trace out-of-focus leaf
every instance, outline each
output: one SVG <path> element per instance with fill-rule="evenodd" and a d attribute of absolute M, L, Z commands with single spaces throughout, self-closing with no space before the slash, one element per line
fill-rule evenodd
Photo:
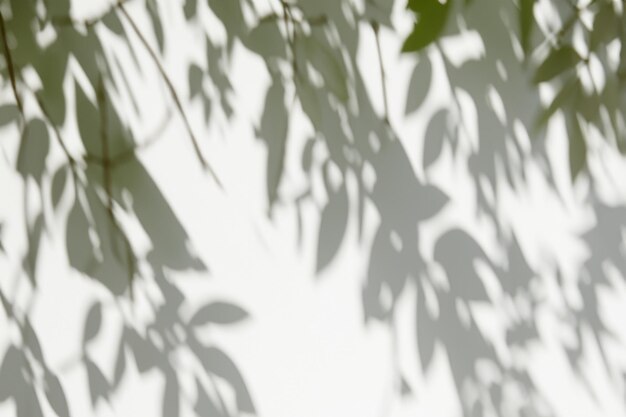
<path fill-rule="evenodd" d="M 430 89 L 432 77 L 432 67 L 429 59 L 426 57 L 418 62 L 412 74 L 409 84 L 405 109 L 405 115 L 412 113 L 420 107 L 427 95 Z"/>
<path fill-rule="evenodd" d="M 119 36 L 124 36 L 125 34 L 123 25 L 118 15 L 117 14 L 116 10 L 112 10 L 112 11 L 106 14 L 102 20 L 103 24 L 112 32 Z"/>
<path fill-rule="evenodd" d="M 345 102 L 348 98 L 348 94 L 346 74 L 338 59 L 329 46 L 312 36 L 306 37 L 302 36 L 297 38 L 298 43 L 302 42 L 308 59 L 310 63 L 322 76 L 326 86 L 340 101 Z"/>
<path fill-rule="evenodd" d="M 146 8 L 150 17 L 150 19 L 160 52 L 163 53 L 164 51 L 164 34 L 163 27 L 159 13 L 158 6 L 156 0 L 146 0 Z"/>
<path fill-rule="evenodd" d="M 69 176 L 69 168 L 63 166 L 55 172 L 52 180 L 51 191 L 51 196 L 53 208 L 57 207 L 59 203 L 64 190 L 66 186 L 67 180 Z"/>
<path fill-rule="evenodd" d="M 100 302 L 94 302 L 90 308 L 88 312 L 87 317 L 85 323 L 83 337 L 83 345 L 84 345 L 95 337 L 98 333 L 100 329 L 102 322 L 102 308 Z"/>
<path fill-rule="evenodd" d="M 136 331 L 127 328 L 124 333 L 126 342 L 127 342 L 129 347 L 133 354 L 138 369 L 140 373 L 144 373 L 158 366 L 161 358 L 161 355 L 158 349 L 151 343 L 147 340 L 143 339 Z"/>
<path fill-rule="evenodd" d="M 278 80 L 274 80 L 267 93 L 259 133 L 266 143 L 268 148 L 267 167 L 267 192 L 270 209 L 278 197 L 278 188 L 283 170 L 288 128 L 288 115 L 285 103 L 285 94 L 283 84 Z"/>
<path fill-rule="evenodd" d="M 110 385 L 105 376 L 95 363 L 88 359 L 85 359 L 85 366 L 87 374 L 90 396 L 92 404 L 95 407 L 100 399 L 108 400 L 110 391 Z"/>
<path fill-rule="evenodd" d="M 580 90 L 580 84 L 577 78 L 574 77 L 564 84 L 564 85 L 548 107 L 542 110 L 535 123 L 535 129 L 541 129 L 547 124 L 550 119 L 558 110 L 562 110 L 567 104 L 573 104 L 572 99 L 577 95 Z"/>
<path fill-rule="evenodd" d="M 41 184 L 42 175 L 45 169 L 45 165 L 50 145 L 50 141 L 47 126 L 41 119 L 33 119 L 26 125 L 25 134 L 21 140 L 18 158 L 17 167 L 18 172 L 25 178 L 30 176 Z"/>
<path fill-rule="evenodd" d="M 423 150 L 423 164 L 424 168 L 428 168 L 439 156 L 443 147 L 445 136 L 447 130 L 448 110 L 446 109 L 441 109 L 430 120 L 424 139 L 425 140 Z"/>
<path fill-rule="evenodd" d="M 408 8 L 417 14 L 418 18 L 412 31 L 404 42 L 402 49 L 403 52 L 416 52 L 424 48 L 429 45 L 439 37 L 445 26 L 450 6 L 453 0 L 447 0 L 443 4 L 437 0 L 409 0 Z"/>
<path fill-rule="evenodd" d="M 78 128 L 82 143 L 88 153 L 96 155 L 101 155 L 100 118 L 100 114 L 97 107 L 86 95 L 78 83 L 75 84 L 76 108 L 76 119 L 78 124 Z"/>
<path fill-rule="evenodd" d="M 41 240 L 41 236 L 44 229 L 44 218 L 42 214 L 39 214 L 33 224 L 34 225 L 28 227 L 28 247 L 26 255 L 24 259 L 23 265 L 34 287 L 36 284 L 36 270 L 37 262 Z"/>
<path fill-rule="evenodd" d="M 309 172 L 312 166 L 313 160 L 313 150 L 316 142 L 315 138 L 311 138 L 307 140 L 302 153 L 302 167 L 305 172 Z"/>
<path fill-rule="evenodd" d="M 212 346 L 208 347 L 204 347 L 194 342 L 192 348 L 205 369 L 208 373 L 216 375 L 227 381 L 232 387 L 235 393 L 237 406 L 240 412 L 245 413 L 254 413 L 255 409 L 248 389 L 240 372 L 234 362 L 224 352 L 217 348 Z"/>
<path fill-rule="evenodd" d="M 599 5 L 600 9 L 594 18 L 592 31 L 590 31 L 589 46 L 590 50 L 595 50 L 597 46 L 603 43 L 608 43 L 610 40 L 619 35 L 619 19 L 615 12 L 615 11 L 611 2 L 603 2 Z"/>
<path fill-rule="evenodd" d="M 45 375 L 44 384 L 46 398 L 47 398 L 50 405 L 58 417 L 69 417 L 70 415 L 67 400 L 63 388 L 57 376 L 46 370 Z"/>
<path fill-rule="evenodd" d="M 278 26 L 278 21 L 275 19 L 266 19 L 260 21 L 257 26 L 252 29 L 247 36 L 242 39 L 246 47 L 260 55 L 263 59 L 274 58 L 286 58 L 286 42 L 281 33 Z"/>
<path fill-rule="evenodd" d="M 12 104 L 5 104 L 0 106 L 0 128 L 10 124 L 15 123 L 19 120 L 20 114 L 18 109 L 16 105 Z"/>
<path fill-rule="evenodd" d="M 197 64 L 192 64 L 189 68 L 188 78 L 189 84 L 189 97 L 192 99 L 199 95 L 203 95 L 203 86 L 204 72 Z"/>
<path fill-rule="evenodd" d="M 185 0 L 184 9 L 184 14 L 186 19 L 189 20 L 196 16 L 197 12 L 197 0 Z"/>
<path fill-rule="evenodd" d="M 248 317 L 248 313 L 240 307 L 230 303 L 217 301 L 219 302 L 213 302 L 200 308 L 191 318 L 189 322 L 190 326 L 201 326 L 209 323 L 222 324 L 232 324 L 243 320 Z"/>
<path fill-rule="evenodd" d="M 533 80 L 536 83 L 545 82 L 550 80 L 564 72 L 575 67 L 581 60 L 580 56 L 573 47 L 566 45 L 552 50 L 545 60 L 540 64 L 535 73 Z"/>
<path fill-rule="evenodd" d="M 67 222 L 66 239 L 66 247 L 70 265 L 77 270 L 89 275 L 94 259 L 94 248 L 89 235 L 90 223 L 78 198 L 69 213 Z"/>
<path fill-rule="evenodd" d="M 577 178 L 578 174 L 582 171 L 586 164 L 587 151 L 587 147 L 583 133 L 578 120 L 573 119 L 568 123 L 569 155 L 570 174 L 573 182 Z"/>
<path fill-rule="evenodd" d="M 525 53 L 528 53 L 532 34 L 533 23 L 534 19 L 533 10 L 535 0 L 519 0 L 519 8 L 520 6 L 519 15 L 520 37 L 520 42 Z"/>
<path fill-rule="evenodd" d="M 316 271 L 319 272 L 330 264 L 340 247 L 347 227 L 349 208 L 349 202 L 346 188 L 344 184 L 336 193 L 330 195 L 328 203 L 322 211 L 319 232 L 316 267 Z"/>
<path fill-rule="evenodd" d="M 418 344 L 418 348 L 421 366 L 424 373 L 430 368 L 435 348 L 436 340 L 435 330 L 436 326 L 427 309 L 426 300 L 423 289 L 418 293 L 417 312 L 417 316 L 416 323 L 417 327 L 416 331 Z"/>
<path fill-rule="evenodd" d="M 321 125 L 321 115 L 320 102 L 315 89 L 306 80 L 299 76 L 295 77 L 295 83 L 296 89 L 300 102 L 302 108 L 315 128 Z"/>

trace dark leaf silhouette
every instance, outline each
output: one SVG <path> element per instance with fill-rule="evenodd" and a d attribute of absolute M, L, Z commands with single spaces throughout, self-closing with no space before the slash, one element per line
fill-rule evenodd
<path fill-rule="evenodd" d="M 85 323 L 83 337 L 83 345 L 90 341 L 95 337 L 96 337 L 100 329 L 102 321 L 102 308 L 100 302 L 94 302 L 89 309 Z"/>
<path fill-rule="evenodd" d="M 328 266 L 339 249 L 342 242 L 347 227 L 349 207 L 349 203 L 347 191 L 345 185 L 340 187 L 338 191 L 330 195 L 328 203 L 322 212 L 320 227 L 320 233 L 318 239 L 318 245 L 316 267 L 316 271 L 319 272 Z"/>
<path fill-rule="evenodd" d="M 449 10 L 453 0 L 448 0 L 442 3 L 438 0 L 409 0 L 408 4 L 408 8 L 417 14 L 417 21 L 412 31 L 406 39 L 402 48 L 403 52 L 414 52 L 422 49 L 429 45 L 439 37 L 445 26 L 447 19 Z"/>
<path fill-rule="evenodd" d="M 580 62 L 581 58 L 574 48 L 570 46 L 562 46 L 562 47 L 552 50 L 548 56 L 537 69 L 533 79 L 535 83 L 545 82 L 550 80 L 564 72 L 575 67 L 576 64 Z"/>

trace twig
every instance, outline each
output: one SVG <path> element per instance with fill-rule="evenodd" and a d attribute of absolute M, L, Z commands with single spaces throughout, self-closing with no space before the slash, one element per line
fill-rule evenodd
<path fill-rule="evenodd" d="M 126 19 L 154 62 L 170 93 L 182 118 L 191 140 L 196 154 L 201 163 L 203 168 L 207 169 L 218 185 L 222 188 L 221 182 L 210 165 L 202 155 L 199 144 L 194 134 L 189 121 L 185 113 L 180 100 L 172 83 L 156 54 L 132 18 L 128 13 L 125 8 L 122 1 L 118 1 L 117 6 Z"/>
<path fill-rule="evenodd" d="M 389 124 L 389 116 L 387 96 L 387 92 L 385 72 L 383 62 L 380 43 L 379 34 L 379 26 L 377 22 L 371 22 L 371 26 L 373 30 L 375 38 L 378 56 L 381 80 L 383 100 L 384 109 L 384 113 L 383 117 L 386 124 Z"/>
<path fill-rule="evenodd" d="M 134 297 L 133 290 L 133 280 L 135 273 L 135 265 L 133 252 L 129 241 L 118 222 L 113 210 L 114 202 L 113 198 L 110 161 L 109 156 L 109 144 L 107 127 L 108 123 L 107 103 L 102 79 L 100 79 L 97 90 L 97 98 L 100 111 L 100 128 L 103 163 L 102 167 L 103 171 L 103 182 L 107 198 L 106 207 L 111 223 L 116 231 L 123 239 L 126 247 L 127 255 L 127 261 L 129 277 L 129 290 L 131 301 Z M 111 246 L 115 243 L 111 240 Z"/>
<path fill-rule="evenodd" d="M 6 58 L 8 70 L 13 92 L 18 108 L 24 120 L 24 113 L 22 103 L 17 90 L 16 79 L 15 75 L 13 62 L 12 57 L 8 43 L 6 31 L 4 17 L 0 11 L 0 30 L 2 33 L 2 38 L 5 58 Z"/>

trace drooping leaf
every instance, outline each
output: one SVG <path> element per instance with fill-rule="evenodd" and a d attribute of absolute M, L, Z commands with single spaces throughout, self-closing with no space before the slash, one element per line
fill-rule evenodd
<path fill-rule="evenodd" d="M 336 193 L 330 195 L 328 203 L 322 211 L 319 231 L 318 242 L 316 269 L 318 273 L 330 264 L 340 247 L 346 230 L 348 221 L 349 205 L 348 194 L 344 184 Z"/>
<path fill-rule="evenodd" d="M 192 316 L 189 322 L 190 326 L 201 326 L 209 323 L 220 324 L 232 324 L 243 320 L 248 317 L 248 313 L 240 307 L 230 303 L 217 301 L 218 302 L 213 302 L 202 307 Z"/>
<path fill-rule="evenodd" d="M 412 113 L 418 109 L 422 104 L 430 89 L 432 77 L 432 67 L 429 59 L 422 59 L 417 63 L 413 72 L 409 83 L 405 109 L 405 115 Z"/>
<path fill-rule="evenodd" d="M 267 176 L 266 180 L 268 201 L 271 209 L 278 196 L 278 188 L 283 170 L 288 128 L 288 114 L 285 102 L 285 94 L 283 84 L 278 80 L 274 80 L 267 92 L 263 114 L 261 120 L 259 135 L 266 143 L 268 148 L 267 165 Z"/>
<path fill-rule="evenodd" d="M 110 384 L 102 372 L 95 363 L 89 359 L 85 359 L 85 366 L 87 374 L 89 391 L 92 404 L 95 407 L 98 403 L 100 399 L 108 400 L 110 392 Z"/>
<path fill-rule="evenodd" d="M 302 109 L 306 114 L 313 125 L 315 129 L 320 125 L 322 118 L 321 116 L 320 101 L 317 95 L 318 93 L 316 89 L 305 79 L 303 77 L 297 76 L 295 80 L 296 91 L 298 95 Z"/>
<path fill-rule="evenodd" d="M 90 224 L 83 208 L 79 200 L 77 198 L 69 214 L 67 222 L 66 239 L 66 247 L 70 265 L 77 270 L 88 275 L 93 265 L 94 257 L 94 248 L 91 240 L 89 236 Z"/>
<path fill-rule="evenodd" d="M 448 0 L 442 3 L 438 0 L 409 0 L 408 8 L 416 13 L 418 19 L 414 26 L 413 30 L 409 35 L 405 41 L 402 48 L 402 52 L 417 52 L 429 45 L 438 38 L 444 29 L 451 4 L 453 0 Z"/>
<path fill-rule="evenodd" d="M 545 60 L 540 64 L 535 73 L 533 80 L 536 83 L 545 82 L 550 80 L 568 70 L 573 68 L 580 62 L 581 58 L 577 51 L 572 47 L 567 45 L 552 50 Z"/>
<path fill-rule="evenodd" d="M 423 157 L 423 164 L 424 168 L 428 168 L 439 156 L 442 150 L 447 129 L 448 111 L 447 109 L 441 109 L 431 118 L 424 138 Z"/>
<path fill-rule="evenodd" d="M 572 100 L 579 92 L 581 87 L 577 77 L 572 77 L 561 89 L 554 98 L 549 106 L 541 111 L 535 123 L 535 129 L 537 130 L 543 128 L 557 111 L 564 109 L 565 105 L 572 104 Z"/>
<path fill-rule="evenodd" d="M 314 36 L 308 36 L 306 37 L 298 37 L 298 44 L 302 43 L 308 59 L 311 65 L 322 75 L 325 85 L 340 101 L 345 102 L 348 98 L 348 94 L 346 74 L 337 56 L 326 43 L 324 43 Z"/>
<path fill-rule="evenodd" d="M 587 151 L 587 146 L 585 140 L 584 135 L 578 120 L 573 119 L 568 123 L 569 161 L 571 178 L 573 182 L 586 165 Z"/>
<path fill-rule="evenodd" d="M 529 51 L 530 42 L 531 38 L 534 19 L 533 9 L 535 0 L 519 0 L 519 8 L 520 6 L 519 15 L 520 43 L 521 43 L 523 51 L 527 54 Z"/>
<path fill-rule="evenodd" d="M 44 379 L 45 394 L 50 405 L 58 417 L 68 417 L 70 416 L 68 404 L 63 388 L 57 376 L 47 370 Z"/>
<path fill-rule="evenodd" d="M 189 86 L 189 97 L 192 99 L 199 95 L 203 95 L 203 86 L 204 72 L 197 64 L 192 64 L 189 68 L 188 76 Z"/>
<path fill-rule="evenodd" d="M 122 23 L 118 15 L 116 10 L 112 10 L 112 11 L 106 14 L 102 20 L 103 24 L 112 32 L 119 36 L 124 36 L 125 34 L 124 28 Z"/>
<path fill-rule="evenodd" d="M 69 176 L 69 168 L 63 166 L 56 171 L 54 175 L 52 180 L 51 191 L 51 197 L 53 208 L 57 207 L 59 203 L 63 193 L 66 187 L 67 180 Z"/>
<path fill-rule="evenodd" d="M 47 125 L 41 119 L 33 119 L 26 125 L 25 132 L 20 144 L 17 167 L 18 172 L 25 178 L 29 176 L 39 183 L 41 183 L 42 175 L 45 169 L 45 165 L 50 145 L 50 142 Z"/>
<path fill-rule="evenodd" d="M 260 21 L 257 26 L 250 31 L 247 36 L 242 39 L 246 47 L 252 51 L 260 55 L 263 59 L 274 58 L 286 58 L 286 49 L 285 47 L 287 43 L 283 37 L 279 29 L 278 22 L 276 19 L 266 19 Z"/>
<path fill-rule="evenodd" d="M 87 317 L 85 323 L 83 337 L 83 345 L 92 340 L 98 333 L 100 329 L 102 322 L 102 305 L 98 302 L 94 302 L 90 308 L 88 312 Z"/>

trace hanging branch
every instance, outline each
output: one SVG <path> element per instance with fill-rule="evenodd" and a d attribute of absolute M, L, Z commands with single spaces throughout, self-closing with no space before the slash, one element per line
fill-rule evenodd
<path fill-rule="evenodd" d="M 4 53 L 7 63 L 8 71 L 11 84 L 16 103 L 22 117 L 24 120 L 24 113 L 22 103 L 17 90 L 16 79 L 12 57 L 8 43 L 6 31 L 4 17 L 0 11 L 0 30 L 2 34 L 2 38 Z"/>
<path fill-rule="evenodd" d="M 185 113 L 179 97 L 171 81 L 161 63 L 158 57 L 132 18 L 126 10 L 122 2 L 118 1 L 117 6 L 130 25 L 155 64 L 171 95 L 180 114 L 193 145 L 195 152 L 203 167 L 203 168 L 207 169 L 218 185 L 222 188 L 221 182 L 213 169 L 203 156 L 201 152 L 199 144 L 194 134 L 189 121 Z"/>

